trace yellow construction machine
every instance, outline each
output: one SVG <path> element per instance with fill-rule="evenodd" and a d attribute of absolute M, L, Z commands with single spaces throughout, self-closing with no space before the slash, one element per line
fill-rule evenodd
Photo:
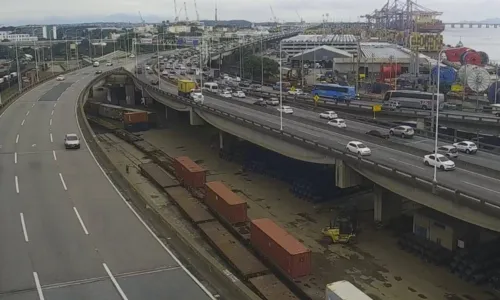
<path fill-rule="evenodd" d="M 329 227 L 324 228 L 322 231 L 324 238 L 325 238 L 334 243 L 341 243 L 346 244 L 355 242 L 356 232 L 355 228 L 356 226 L 350 217 L 343 216 L 339 216 L 330 222 Z"/>

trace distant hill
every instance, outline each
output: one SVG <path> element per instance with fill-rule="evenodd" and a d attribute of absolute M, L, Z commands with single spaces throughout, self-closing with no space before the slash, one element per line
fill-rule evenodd
<path fill-rule="evenodd" d="M 479 21 L 461 21 L 461 23 L 469 23 L 467 22 L 474 23 L 491 24 L 500 24 L 500 18 L 490 18 L 488 19 L 487 19 Z"/>
<path fill-rule="evenodd" d="M 238 27 L 251 27 L 253 23 L 249 21 L 243 20 L 222 20 L 215 22 L 217 21 L 211 20 L 202 20 L 199 22 L 203 22 L 205 26 L 215 26 L 216 24 L 221 26 Z"/>

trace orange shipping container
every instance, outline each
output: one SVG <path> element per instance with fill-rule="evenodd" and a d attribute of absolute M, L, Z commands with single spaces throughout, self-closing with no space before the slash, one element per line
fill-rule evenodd
<path fill-rule="evenodd" d="M 253 247 L 259 252 L 287 274 L 293 279 L 304 276 L 309 275 L 311 271 L 311 251 L 286 231 L 269 219 L 257 219 L 251 221 L 250 232 L 250 240 Z"/>
<path fill-rule="evenodd" d="M 145 112 L 125 112 L 123 115 L 123 120 L 125 124 L 129 124 L 146 123 L 148 122 L 148 112 L 144 111 Z"/>
<path fill-rule="evenodd" d="M 173 167 L 177 178 L 184 186 L 196 188 L 200 188 L 204 186 L 206 182 L 206 170 L 197 164 L 188 157 L 182 156 L 174 159 Z"/>
<path fill-rule="evenodd" d="M 247 221 L 247 203 L 236 194 L 229 189 L 225 184 L 219 181 L 211 182 L 206 183 L 205 204 L 210 207 L 213 211 L 217 212 L 219 216 L 226 220 L 231 224 L 235 224 L 245 222 Z"/>

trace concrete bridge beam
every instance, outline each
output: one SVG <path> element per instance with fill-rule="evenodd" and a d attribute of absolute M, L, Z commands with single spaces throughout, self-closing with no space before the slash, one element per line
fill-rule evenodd
<path fill-rule="evenodd" d="M 361 184 L 363 180 L 362 176 L 357 172 L 349 166 L 345 164 L 343 160 L 339 159 L 335 159 L 335 185 L 340 188 L 347 188 L 356 186 Z"/>

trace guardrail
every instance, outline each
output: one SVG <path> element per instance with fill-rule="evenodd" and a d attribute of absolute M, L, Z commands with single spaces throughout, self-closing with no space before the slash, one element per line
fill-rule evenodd
<path fill-rule="evenodd" d="M 500 126 L 500 118 L 494 117 L 486 117 L 469 115 L 452 113 L 440 112 L 440 119 L 444 118 L 450 121 L 460 121 L 470 123 L 480 123 L 483 125 L 496 125 Z M 318 103 L 318 107 L 323 107 L 327 109 L 342 109 L 355 111 L 372 112 L 373 105 L 349 103 L 330 101 L 328 101 L 328 104 L 322 104 Z M 408 109 L 401 109 L 387 110 L 383 109 L 379 114 L 398 116 L 423 117 L 431 117 L 432 111 Z M 257 97 L 279 97 L 279 92 L 271 91 L 259 91 L 248 88 L 238 87 L 250 95 L 253 95 Z M 311 96 L 296 96 L 283 93 L 283 99 L 287 101 L 301 101 L 313 103 L 313 100 Z"/>
<path fill-rule="evenodd" d="M 124 72 L 136 80 L 149 94 L 154 93 L 158 94 L 162 96 L 219 116 L 226 119 L 251 127 L 255 130 L 269 134 L 281 139 L 313 149 L 319 152 L 339 158 L 349 163 L 355 168 L 373 170 L 400 181 L 403 180 L 407 184 L 414 188 L 418 188 L 426 190 L 436 195 L 449 199 L 455 203 L 464 205 L 481 211 L 496 217 L 500 217 L 500 203 L 469 194 L 466 192 L 453 187 L 438 183 L 434 183 L 431 178 L 423 178 L 411 173 L 411 171 L 401 170 L 388 165 L 382 164 L 367 158 L 357 156 L 352 154 L 312 140 L 293 134 L 289 132 L 248 119 L 202 104 L 197 103 L 191 100 L 162 90 L 149 84 L 132 73 L 122 68 L 119 72 Z"/>
<path fill-rule="evenodd" d="M 27 92 L 36 87 L 44 83 L 57 77 L 57 76 L 67 74 L 72 72 L 86 67 L 90 65 L 86 64 L 85 64 L 83 65 L 75 68 L 69 69 L 59 73 L 52 75 L 24 88 L 20 91 L 16 92 L 6 99 L 2 99 L 2 103 L 0 105 L 0 111 L 2 111 L 6 109 L 12 102 Z"/>

